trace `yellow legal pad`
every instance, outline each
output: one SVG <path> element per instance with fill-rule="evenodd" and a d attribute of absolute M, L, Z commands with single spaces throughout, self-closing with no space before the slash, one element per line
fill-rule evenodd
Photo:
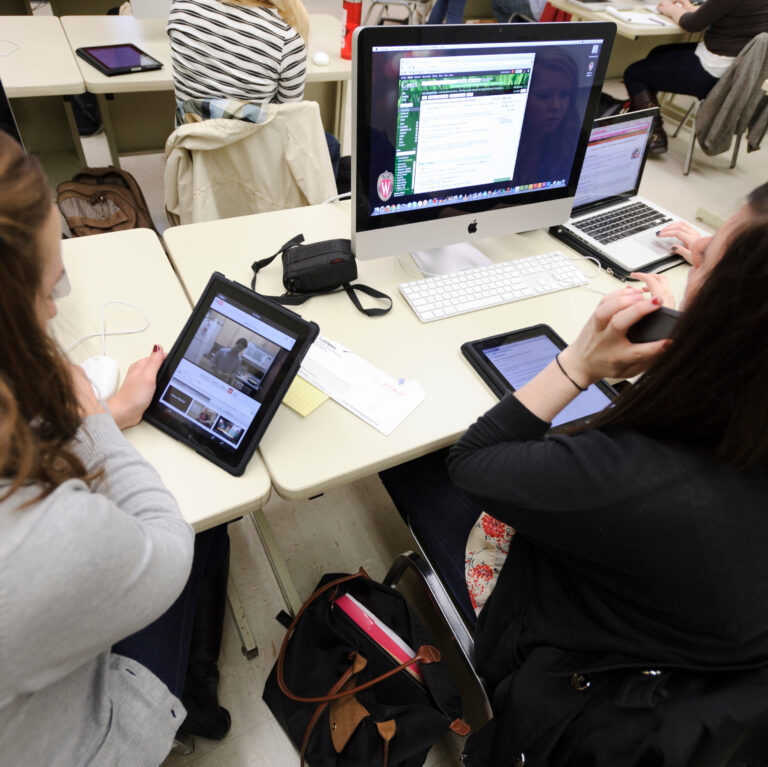
<path fill-rule="evenodd" d="M 295 377 L 282 402 L 303 417 L 307 416 L 328 399 L 328 396 L 320 390 L 299 376 Z"/>

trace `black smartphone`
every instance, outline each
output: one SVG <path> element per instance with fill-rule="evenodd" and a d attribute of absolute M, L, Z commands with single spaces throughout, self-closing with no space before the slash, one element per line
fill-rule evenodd
<path fill-rule="evenodd" d="M 629 328 L 626 334 L 628 339 L 633 343 L 645 343 L 670 338 L 681 314 L 679 311 L 662 306 L 655 311 L 645 316 Z"/>

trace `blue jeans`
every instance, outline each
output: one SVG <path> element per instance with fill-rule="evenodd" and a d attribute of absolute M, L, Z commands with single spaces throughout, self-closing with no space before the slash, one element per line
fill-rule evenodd
<path fill-rule="evenodd" d="M 338 175 L 338 170 L 340 158 L 340 141 L 332 134 L 325 132 L 326 141 L 327 143 L 332 166 L 334 177 L 335 179 Z"/>
<path fill-rule="evenodd" d="M 491 5 L 492 10 L 497 21 L 501 23 L 509 22 L 510 18 L 513 14 L 521 14 L 533 18 L 533 14 L 528 0 L 492 0 Z"/>
<path fill-rule="evenodd" d="M 200 586 L 204 577 L 218 569 L 224 562 L 229 545 L 229 541 L 226 524 L 196 534 L 192 568 L 187 583 L 178 598 L 164 614 L 144 628 L 114 645 L 113 652 L 130 658 L 140 663 L 162 681 L 176 697 L 181 698 L 188 664 L 192 631 Z"/>
<path fill-rule="evenodd" d="M 459 24 L 463 23 L 463 17 L 466 0 L 437 0 L 434 5 L 427 20 L 427 24 Z"/>

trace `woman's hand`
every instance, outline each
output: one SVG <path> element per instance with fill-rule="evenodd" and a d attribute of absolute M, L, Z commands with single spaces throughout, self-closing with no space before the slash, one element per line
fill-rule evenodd
<path fill-rule="evenodd" d="M 83 418 L 90 415 L 106 412 L 96 396 L 92 385 L 83 368 L 78 365 L 70 364 L 70 369 L 75 395 L 77 399 L 80 413 Z"/>
<path fill-rule="evenodd" d="M 695 6 L 687 0 L 660 0 L 656 8 L 658 12 L 672 19 L 678 24 L 680 17 L 686 13 L 697 10 Z"/>
<path fill-rule="evenodd" d="M 696 241 L 702 238 L 702 234 L 690 224 L 684 221 L 676 221 L 666 226 L 659 231 L 657 236 L 664 237 L 674 237 L 680 240 L 683 245 L 674 245 L 669 248 L 674 253 L 680 255 L 690 263 L 691 259 L 690 253 Z"/>
<path fill-rule="evenodd" d="M 139 423 L 144 412 L 151 401 L 155 391 L 157 373 L 165 357 L 162 347 L 155 345 L 151 354 L 147 357 L 134 362 L 129 368 L 124 381 L 117 393 L 108 402 L 110 411 L 119 428 L 124 429 Z"/>
<path fill-rule="evenodd" d="M 628 287 L 609 294 L 603 298 L 575 341 L 560 353 L 561 362 L 573 379 L 584 387 L 604 377 L 621 378 L 632 377 L 646 370 L 669 343 L 665 340 L 647 343 L 631 343 L 626 336 L 626 331 L 642 317 L 663 305 L 660 297 L 646 298 L 642 288 Z"/>
<path fill-rule="evenodd" d="M 675 308 L 675 300 L 666 277 L 658 274 L 648 273 L 632 272 L 630 276 L 643 282 L 646 286 L 646 290 L 651 293 L 651 298 L 659 298 L 663 306 L 673 309 Z"/>

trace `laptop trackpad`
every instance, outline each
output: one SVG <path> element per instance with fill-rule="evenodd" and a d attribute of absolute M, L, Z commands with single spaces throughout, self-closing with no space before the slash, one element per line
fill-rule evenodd
<path fill-rule="evenodd" d="M 650 262 L 663 258 L 670 254 L 670 247 L 668 242 L 662 241 L 657 238 L 654 231 L 649 230 L 626 239 L 618 241 L 606 250 L 610 256 L 629 271 L 639 269 Z"/>

